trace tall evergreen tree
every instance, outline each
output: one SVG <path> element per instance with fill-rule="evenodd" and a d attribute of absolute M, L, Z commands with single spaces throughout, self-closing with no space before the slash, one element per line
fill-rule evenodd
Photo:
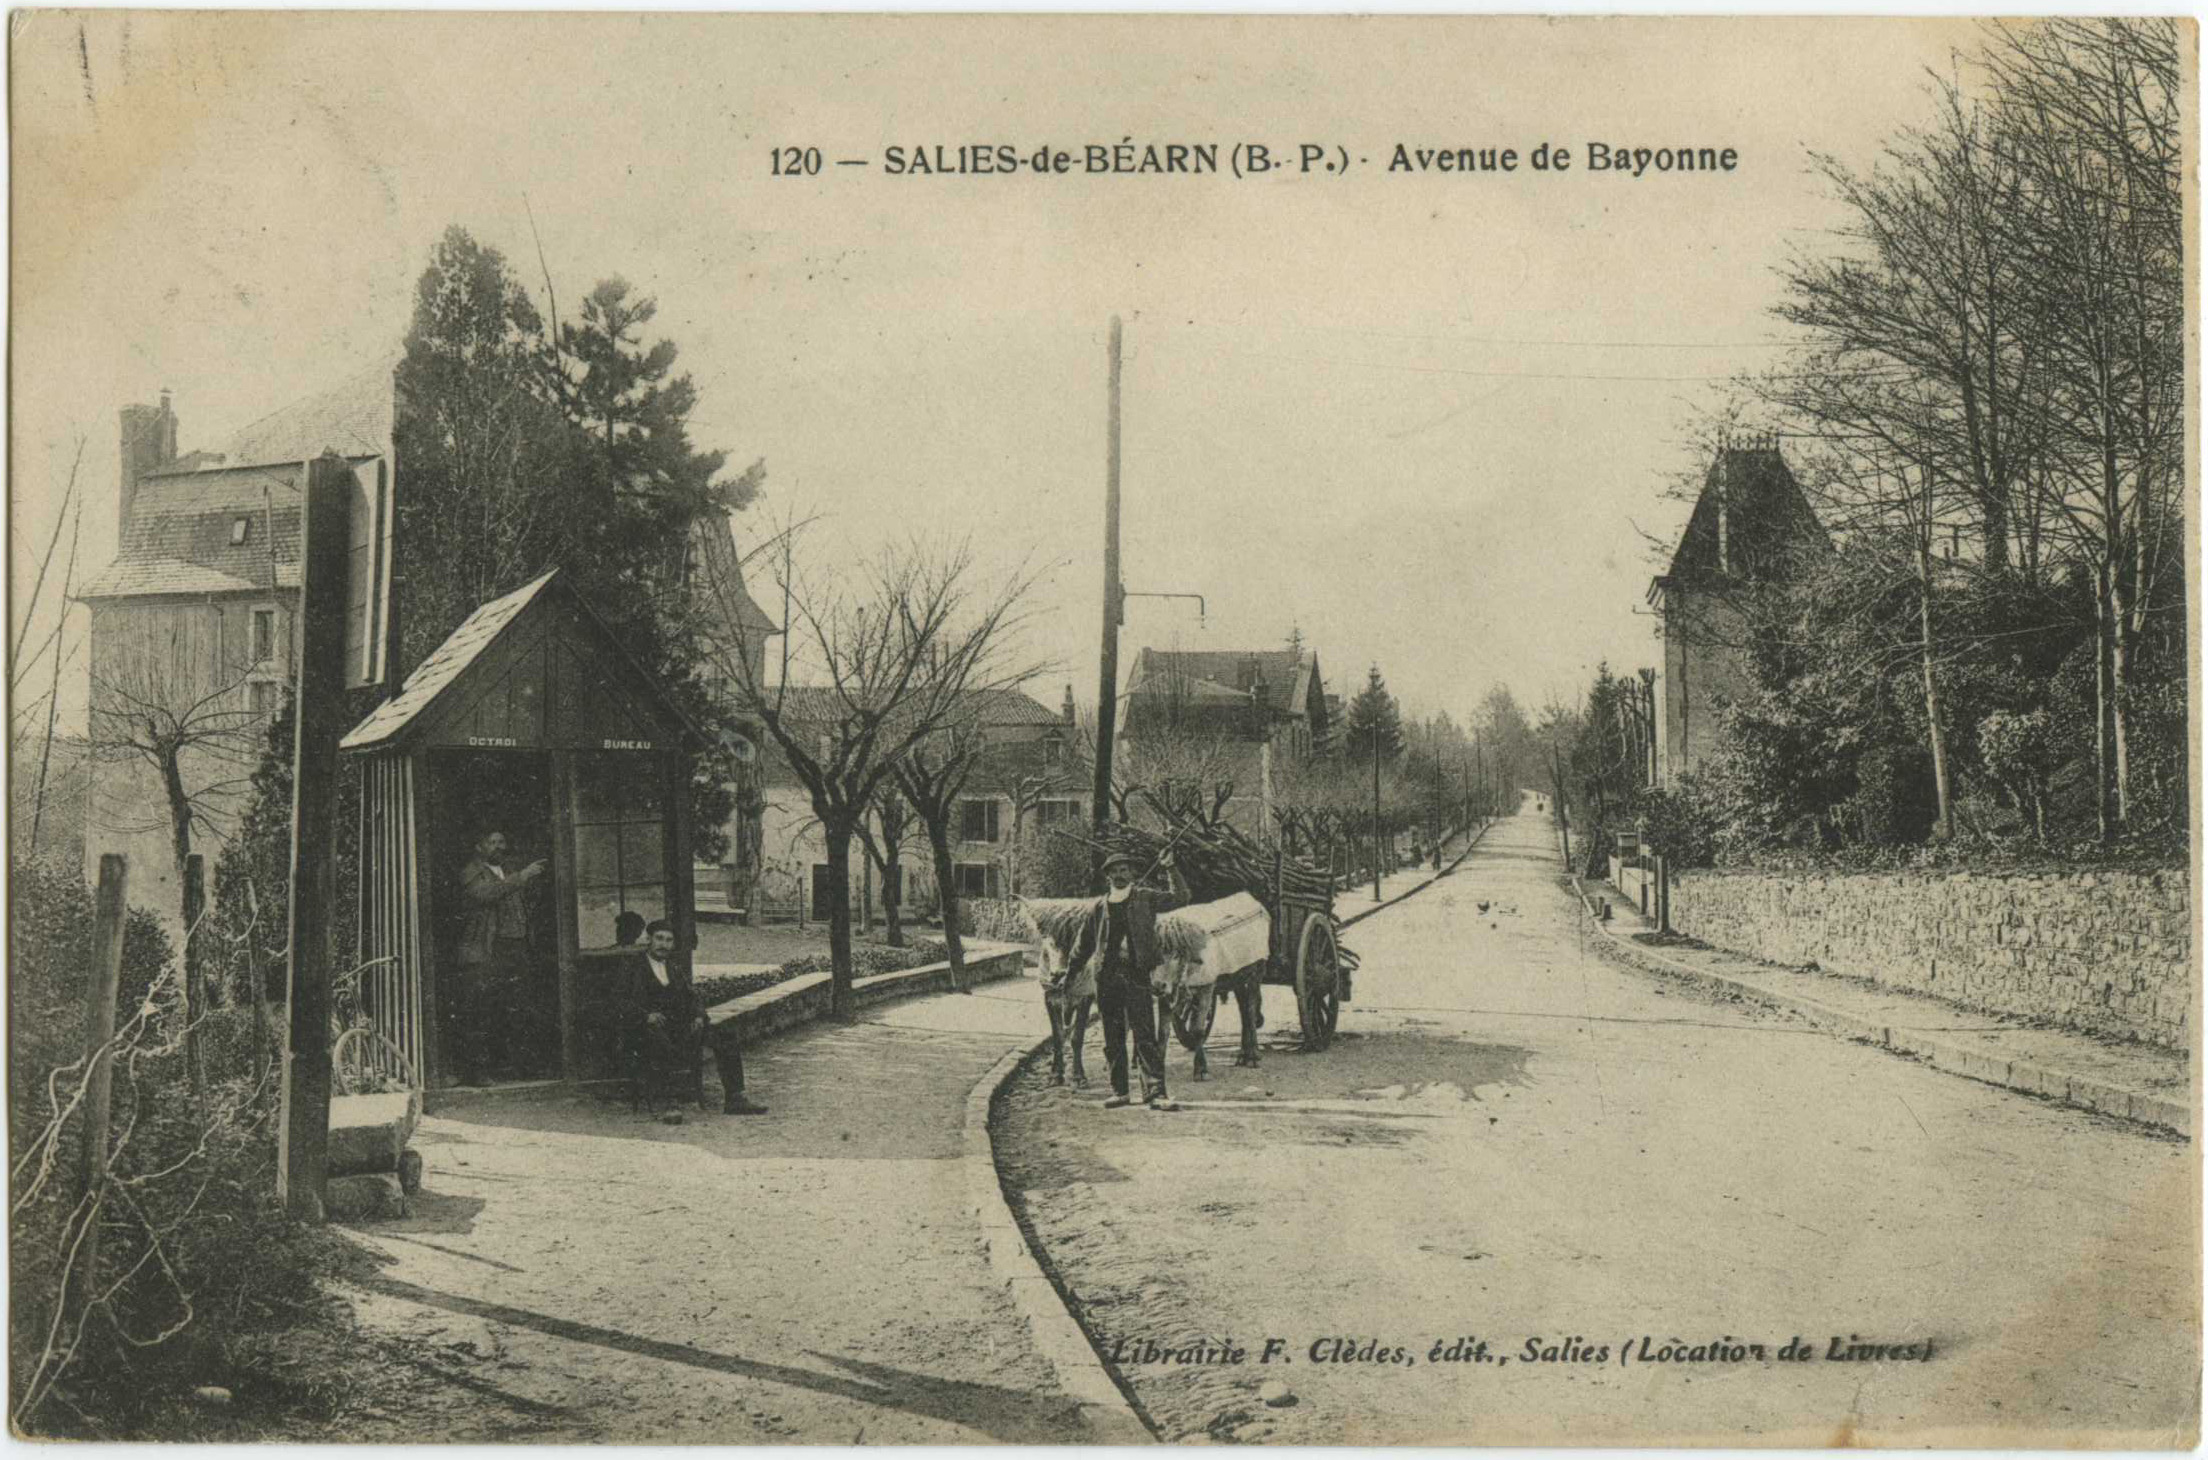
<path fill-rule="evenodd" d="M 1352 764 L 1368 764 L 1373 757 L 1376 737 L 1381 761 L 1391 764 L 1401 755 L 1404 743 L 1399 706 L 1386 687 L 1380 669 L 1375 665 L 1370 669 L 1367 684 L 1352 700 L 1345 714 L 1344 753 Z"/>

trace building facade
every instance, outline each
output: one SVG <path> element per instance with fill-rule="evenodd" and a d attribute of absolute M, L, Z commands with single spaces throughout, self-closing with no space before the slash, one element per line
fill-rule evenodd
<path fill-rule="evenodd" d="M 132 899 L 181 931 L 180 847 L 201 858 L 211 904 L 215 860 L 243 813 L 251 775 L 295 671 L 302 507 L 309 463 L 334 456 L 352 475 L 355 556 L 370 560 L 359 581 L 375 583 L 374 554 L 385 549 L 390 487 L 392 401 L 388 368 L 377 369 L 264 418 L 217 451 L 179 452 L 179 423 L 168 391 L 156 405 L 121 409 L 117 558 L 75 593 L 88 610 L 90 772 L 82 851 L 89 879 L 103 853 L 121 852 L 129 859 Z M 381 602 L 365 590 L 350 607 L 348 678 L 362 684 L 379 669 Z"/>
<path fill-rule="evenodd" d="M 1271 793 L 1276 767 L 1324 752 L 1336 737 L 1340 700 L 1326 693 L 1316 653 L 1300 645 L 1273 651 L 1167 651 L 1145 648 L 1138 655 L 1130 677 L 1121 747 L 1124 783 L 1158 794 L 1191 795 L 1207 803 L 1226 790 L 1225 819 L 1247 834 L 1260 838 L 1271 834 Z"/>
<path fill-rule="evenodd" d="M 1079 754 L 1070 686 L 1057 713 L 1020 691 L 1000 690 L 977 693 L 973 707 L 986 742 L 955 812 L 951 853 L 960 894 L 969 898 L 995 898 L 1036 891 L 1025 881 L 1039 840 L 1058 828 L 1078 828 L 1087 822 L 1091 800 L 1089 763 Z M 760 818 L 760 869 L 742 911 L 757 920 L 826 921 L 832 912 L 825 838 L 806 786 L 770 744 L 762 754 L 763 808 Z M 915 815 L 899 846 L 901 904 L 908 916 L 931 917 L 940 902 L 925 828 Z M 878 914 L 883 899 L 879 880 L 861 848 L 852 846 L 850 903 L 855 919 Z M 786 723 L 810 717 L 826 721 L 837 712 L 833 690 L 792 685 L 786 692 Z"/>
<path fill-rule="evenodd" d="M 1726 704 L 1754 688 L 1745 653 L 1749 623 L 1744 607 L 1756 585 L 1781 581 L 1798 570 L 1807 556 L 1830 553 L 1832 542 L 1772 438 L 1758 437 L 1721 444 L 1666 572 L 1653 579 L 1646 599 L 1659 616 L 1663 659 L 1654 679 L 1655 771 L 1657 784 L 1667 784 L 1699 767 L 1717 746 L 1718 712 Z"/>

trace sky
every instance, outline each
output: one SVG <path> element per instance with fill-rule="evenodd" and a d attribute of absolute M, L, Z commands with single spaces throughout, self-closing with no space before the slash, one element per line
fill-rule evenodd
<path fill-rule="evenodd" d="M 1057 666 L 1033 687 L 1046 704 L 1097 693 L 1109 319 L 1124 320 L 1124 579 L 1131 590 L 1204 595 L 1130 603 L 1121 648 L 1275 648 L 1297 630 L 1344 694 L 1376 663 L 1408 710 L 1467 718 L 1497 681 L 1531 706 L 1575 699 L 1601 659 L 1622 671 L 1654 661 L 1646 584 L 1686 509 L 1665 491 L 1694 460 L 1691 423 L 1733 373 L 1780 357 L 1773 268 L 1793 249 L 1830 250 L 1841 217 L 1809 165 L 1812 150 L 1867 167 L 1888 135 L 1928 115 L 1927 80 L 1971 29 L 1941 21 L 846 17 L 24 12 L 13 20 L 12 603 L 18 626 L 81 439 L 81 575 L 113 556 L 119 407 L 171 387 L 188 451 L 398 351 L 428 252 L 450 224 L 503 251 L 541 300 L 547 272 L 565 308 L 612 273 L 649 295 L 701 392 L 693 439 L 767 466 L 767 493 L 737 532 L 755 540 L 769 517 L 807 516 L 806 571 L 814 577 L 911 535 L 970 539 L 985 577 L 1037 572 L 1029 651 Z M 968 144 L 1070 150 L 1071 176 L 889 176 L 885 150 Z M 1733 173 L 1630 176 L 1584 170 L 1585 145 L 1733 147 Z M 1214 143 L 1217 176 L 1087 176 L 1085 146 Z M 1390 173 L 1396 148 L 1516 147 L 1516 174 Z M 1347 171 L 1230 176 L 1237 142 L 1340 148 Z M 819 147 L 819 175 L 772 176 L 771 149 Z M 1572 173 L 1532 173 L 1523 160 L 1543 140 L 1574 149 Z M 82 655 L 69 662 L 61 717 L 81 721 Z"/>

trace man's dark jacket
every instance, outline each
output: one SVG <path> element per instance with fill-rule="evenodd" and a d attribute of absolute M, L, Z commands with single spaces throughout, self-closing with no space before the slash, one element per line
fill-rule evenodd
<path fill-rule="evenodd" d="M 671 1030 L 685 1030 L 706 1012 L 685 970 L 671 958 L 666 964 L 669 980 L 663 986 L 654 974 L 649 956 L 641 950 L 621 959 L 615 982 L 621 992 L 620 1017 L 630 1029 L 641 1029 L 650 1013 L 663 1013 Z"/>
<path fill-rule="evenodd" d="M 1156 905 L 1150 893 L 1138 888 L 1130 892 L 1125 904 L 1128 932 L 1126 951 L 1129 975 L 1145 981 L 1161 961 L 1156 931 Z M 1100 979 L 1104 973 L 1102 961 L 1108 924 L 1109 898 L 1099 898 L 1076 938 L 1069 966 L 1077 969 L 1093 958 L 1095 962 L 1094 973 Z"/>

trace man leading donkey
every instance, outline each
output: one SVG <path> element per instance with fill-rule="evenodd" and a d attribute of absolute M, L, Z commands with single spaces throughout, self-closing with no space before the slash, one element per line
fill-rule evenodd
<path fill-rule="evenodd" d="M 1104 1103 L 1108 1109 L 1131 1105 L 1127 1042 L 1131 1032 L 1145 1107 L 1163 1112 L 1177 1109 L 1167 1095 L 1162 1044 L 1150 976 L 1162 961 L 1156 928 L 1157 910 L 1152 894 L 1136 886 L 1138 858 L 1115 852 L 1103 864 L 1108 890 L 1087 917 L 1073 946 L 1069 969 L 1093 975 L 1113 1093 Z M 1158 863 L 1163 870 L 1171 867 L 1170 851 Z"/>

